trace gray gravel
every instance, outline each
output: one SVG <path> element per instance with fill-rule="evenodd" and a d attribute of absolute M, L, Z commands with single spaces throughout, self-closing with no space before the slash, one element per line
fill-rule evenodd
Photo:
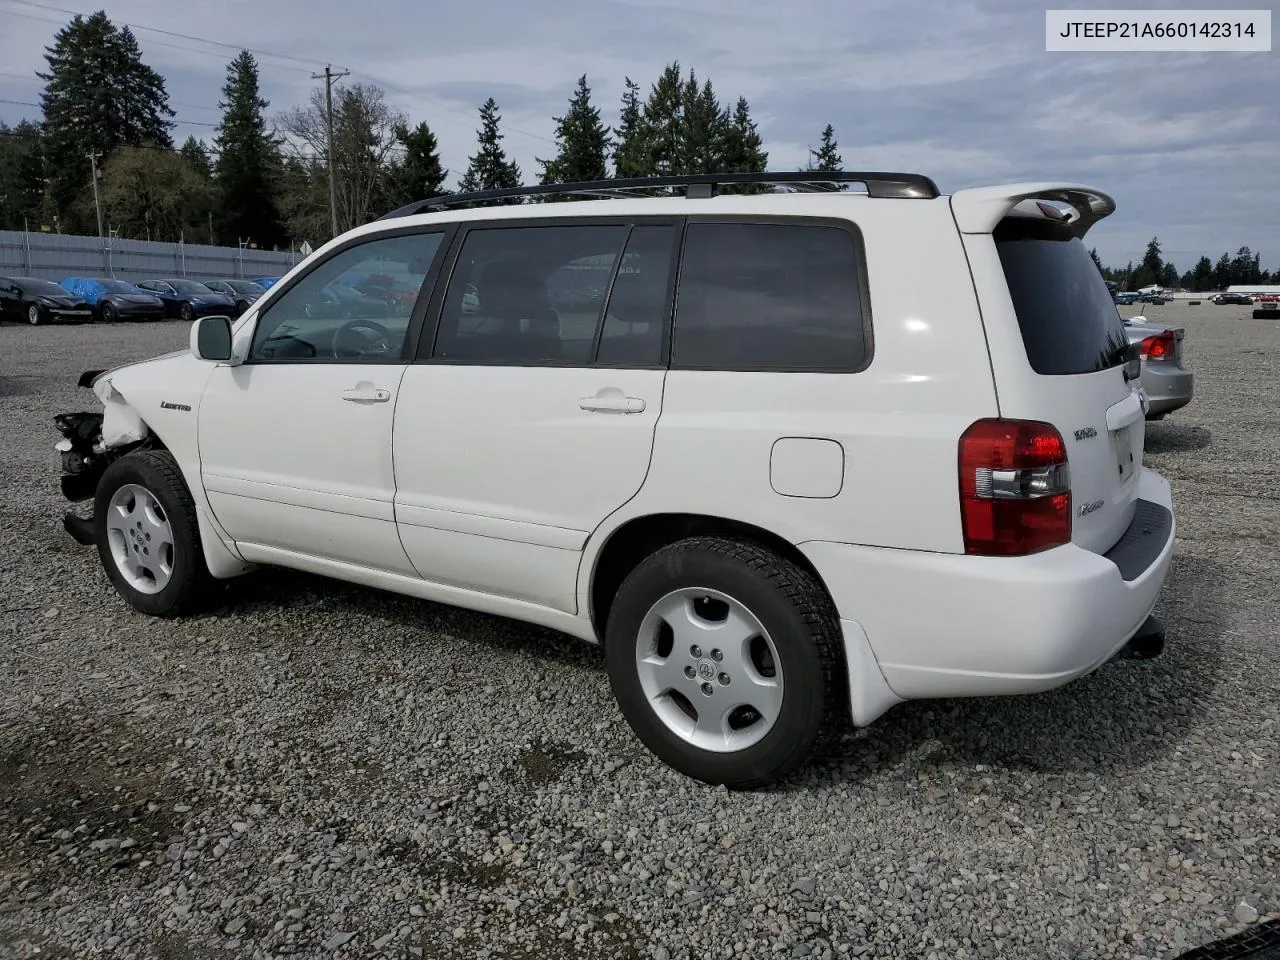
<path fill-rule="evenodd" d="M 1185 323 L 1198 394 L 1193 406 L 1148 429 L 1148 459 L 1173 480 L 1181 525 L 1176 559 L 1161 607 L 1172 645 L 1159 662 L 1117 664 L 1048 696 L 907 704 L 843 743 L 796 782 L 772 791 L 737 795 L 684 780 L 651 758 L 631 735 L 611 701 L 599 651 L 535 628 L 299 575 L 269 572 L 232 583 L 210 615 L 171 624 L 131 614 L 111 590 L 93 555 L 61 533 L 52 414 L 95 404 L 74 382 L 77 372 L 183 346 L 185 325 L 0 329 L 0 672 L 10 680 L 0 692 L 0 956 L 213 958 L 226 956 L 599 958 L 760 957 L 1167 957 L 1280 911 L 1277 718 L 1280 539 L 1277 390 L 1280 329 L 1237 308 L 1165 306 L 1147 315 Z"/>

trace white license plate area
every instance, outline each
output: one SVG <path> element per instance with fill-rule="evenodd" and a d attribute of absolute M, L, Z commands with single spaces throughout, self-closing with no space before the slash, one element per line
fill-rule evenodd
<path fill-rule="evenodd" d="M 1132 432 L 1135 428 L 1133 424 L 1112 432 L 1112 447 L 1115 460 L 1117 464 L 1119 478 L 1122 483 L 1127 482 L 1134 473 L 1136 458 L 1133 449 Z"/>

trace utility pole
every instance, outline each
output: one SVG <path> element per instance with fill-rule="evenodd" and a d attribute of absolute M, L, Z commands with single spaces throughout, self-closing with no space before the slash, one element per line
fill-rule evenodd
<path fill-rule="evenodd" d="M 332 85 L 334 80 L 349 75 L 349 70 L 334 72 L 327 63 L 323 74 L 317 73 L 312 74 L 312 79 L 325 79 L 326 105 L 327 151 L 332 234 L 335 238 L 338 234 L 338 221 L 336 205 L 336 190 L 333 127 Z"/>
<path fill-rule="evenodd" d="M 99 194 L 98 179 L 96 160 L 103 155 L 99 152 L 92 151 L 88 154 L 91 164 L 92 181 L 99 236 L 102 239 L 104 235 L 102 212 Z"/>

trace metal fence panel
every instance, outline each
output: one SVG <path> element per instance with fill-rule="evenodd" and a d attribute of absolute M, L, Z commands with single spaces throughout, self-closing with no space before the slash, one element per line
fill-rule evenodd
<path fill-rule="evenodd" d="M 69 276 L 112 277 L 127 281 L 169 277 L 184 277 L 199 280 L 282 275 L 304 257 L 296 251 L 277 251 L 168 242 L 148 241 L 17 231 L 0 231 L 0 275 L 32 276 L 57 282 Z"/>

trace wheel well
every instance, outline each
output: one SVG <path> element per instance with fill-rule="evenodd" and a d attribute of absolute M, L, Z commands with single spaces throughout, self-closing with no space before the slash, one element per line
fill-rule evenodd
<path fill-rule="evenodd" d="M 806 556 L 792 543 L 772 532 L 748 523 L 712 516 L 688 514 L 658 514 L 634 518 L 623 525 L 610 536 L 597 559 L 590 589 L 590 610 L 592 622 L 597 637 L 603 638 L 612 602 L 620 586 L 630 572 L 648 556 L 665 546 L 694 536 L 712 536 L 751 541 L 778 553 L 812 575 L 825 592 L 825 584 Z"/>

